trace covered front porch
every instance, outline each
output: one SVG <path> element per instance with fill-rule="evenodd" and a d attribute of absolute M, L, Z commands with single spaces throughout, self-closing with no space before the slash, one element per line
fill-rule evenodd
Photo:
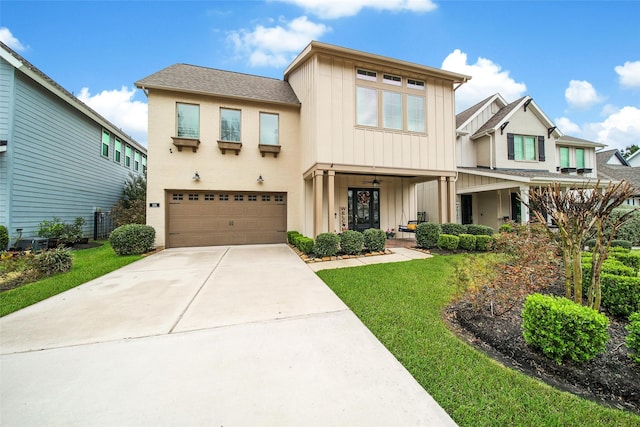
<path fill-rule="evenodd" d="M 304 174 L 305 184 L 305 199 L 304 234 L 314 237 L 323 232 L 339 233 L 348 229 L 362 231 L 369 228 L 377 228 L 396 232 L 399 237 L 412 237 L 410 233 L 398 233 L 398 227 L 418 218 L 417 184 L 428 182 L 434 183 L 437 189 L 437 198 L 431 207 L 437 217 L 443 218 L 445 222 L 455 219 L 455 173 L 451 172 L 373 167 L 359 167 L 331 164 L 317 164 Z"/>

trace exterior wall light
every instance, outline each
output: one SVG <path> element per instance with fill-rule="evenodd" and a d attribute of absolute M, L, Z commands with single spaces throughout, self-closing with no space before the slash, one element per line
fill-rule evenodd
<path fill-rule="evenodd" d="M 257 177 L 257 182 L 261 184 L 265 181 L 264 180 L 261 174 L 260 174 L 258 178 Z"/>
<path fill-rule="evenodd" d="M 198 172 L 196 171 L 193 177 L 191 178 L 194 180 L 198 181 L 200 180 L 200 176 Z"/>

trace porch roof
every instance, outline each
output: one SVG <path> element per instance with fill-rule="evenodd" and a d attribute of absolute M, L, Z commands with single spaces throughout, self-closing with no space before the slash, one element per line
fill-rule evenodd
<path fill-rule="evenodd" d="M 506 181 L 513 181 L 517 183 L 543 185 L 555 182 L 564 183 L 568 185 L 580 185 L 595 186 L 597 179 L 580 177 L 580 176 L 549 172 L 545 170 L 498 169 L 494 169 L 465 167 L 459 167 L 459 172 L 505 180 Z M 607 185 L 611 180 L 601 179 L 600 182 L 601 185 Z"/>

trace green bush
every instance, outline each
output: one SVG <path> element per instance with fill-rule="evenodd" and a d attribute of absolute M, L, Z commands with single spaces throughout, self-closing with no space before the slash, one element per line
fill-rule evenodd
<path fill-rule="evenodd" d="M 608 273 L 601 273 L 602 305 L 606 307 L 609 313 L 614 316 L 623 317 L 627 317 L 635 312 L 640 311 L 640 277 L 630 277 L 613 275 Z"/>
<path fill-rule="evenodd" d="M 457 236 L 461 234 L 466 233 L 466 226 L 461 224 L 455 223 L 444 223 L 441 227 L 441 234 L 446 234 L 453 235 Z"/>
<path fill-rule="evenodd" d="M 474 251 L 476 248 L 476 236 L 471 234 L 463 234 L 465 233 L 458 235 L 459 238 L 459 242 L 458 247 L 465 250 L 470 251 Z"/>
<path fill-rule="evenodd" d="M 9 236 L 8 231 L 6 226 L 2 225 L 0 225 L 0 251 L 2 251 L 6 250 L 9 242 Z"/>
<path fill-rule="evenodd" d="M 44 251 L 35 256 L 33 265 L 37 271 L 39 276 L 42 277 L 50 276 L 55 274 L 67 272 L 71 270 L 73 259 L 69 250 L 64 248 L 57 248 Z"/>
<path fill-rule="evenodd" d="M 287 231 L 287 239 L 288 243 L 293 244 L 295 244 L 294 238 L 297 236 L 302 236 L 302 234 L 297 231 L 293 231 Z"/>
<path fill-rule="evenodd" d="M 306 237 L 300 234 L 293 236 L 293 243 L 299 250 L 305 254 L 309 254 L 313 252 L 314 246 L 314 241 L 312 238 Z"/>
<path fill-rule="evenodd" d="M 601 273 L 607 273 L 611 275 L 631 277 L 637 276 L 636 271 L 631 267 L 627 266 L 617 259 L 611 258 L 607 258 L 602 265 Z M 587 284 L 591 282 L 592 270 L 591 258 L 582 258 L 583 282 Z"/>
<path fill-rule="evenodd" d="M 484 225 L 473 224 L 470 224 L 466 225 L 466 234 L 491 236 L 494 234 L 494 230 L 492 227 Z M 507 225 L 509 224 L 505 224 L 503 225 Z"/>
<path fill-rule="evenodd" d="M 38 236 L 50 239 L 58 239 L 60 244 L 69 244 L 71 245 L 79 241 L 83 236 L 83 227 L 87 221 L 82 217 L 77 217 L 72 224 L 64 223 L 59 217 L 54 217 L 52 221 L 46 220 L 42 221 L 39 225 Z"/>
<path fill-rule="evenodd" d="M 511 233 L 516 231 L 515 227 L 510 223 L 505 223 L 500 226 L 498 231 L 501 233 L 503 232 L 507 233 Z"/>
<path fill-rule="evenodd" d="M 610 321 L 606 316 L 590 308 L 575 303 L 565 298 L 534 294 L 527 297 L 522 314 L 524 335 L 525 341 L 530 345 L 541 350 L 546 355 L 560 364 L 563 360 L 568 359 L 578 362 L 590 360 L 604 350 L 609 337 L 607 330 Z"/>
<path fill-rule="evenodd" d="M 362 251 L 364 240 L 363 234 L 357 231 L 353 230 L 345 230 L 340 236 L 340 248 L 342 252 L 348 255 L 353 255 L 360 254 Z"/>
<path fill-rule="evenodd" d="M 326 257 L 335 256 L 338 251 L 340 241 L 340 237 L 336 234 L 332 233 L 322 233 L 317 236 L 315 243 L 314 250 L 315 254 L 321 257 Z"/>
<path fill-rule="evenodd" d="M 616 233 L 615 238 L 629 241 L 636 246 L 640 245 L 640 210 L 631 214 L 629 219 L 620 227 Z M 614 221 L 622 215 L 627 213 L 631 210 L 635 209 L 635 207 L 627 205 L 622 205 L 612 210 L 609 216 L 609 221 Z M 609 230 L 604 231 L 608 237 L 609 234 Z"/>
<path fill-rule="evenodd" d="M 364 231 L 364 245 L 369 251 L 374 252 L 381 251 L 385 248 L 386 242 L 386 234 L 383 230 L 377 229 L 368 229 Z"/>
<path fill-rule="evenodd" d="M 583 246 L 588 247 L 588 250 L 593 251 L 594 247 L 596 243 L 596 239 L 589 239 L 585 241 Z"/>
<path fill-rule="evenodd" d="M 490 250 L 492 245 L 493 240 L 493 236 L 481 235 L 477 235 L 476 238 L 476 250 L 482 252 L 486 252 Z"/>
<path fill-rule="evenodd" d="M 613 252 L 609 255 L 621 262 L 625 265 L 632 268 L 635 272 L 636 276 L 640 270 L 640 252 Z"/>
<path fill-rule="evenodd" d="M 626 338 L 626 346 L 633 352 L 630 355 L 631 358 L 640 364 L 640 311 L 632 314 L 629 318 L 630 323 L 626 327 L 628 334 Z"/>
<path fill-rule="evenodd" d="M 457 236 L 445 234 L 440 234 L 438 240 L 438 248 L 445 250 L 456 250 L 459 245 L 460 238 Z"/>
<path fill-rule="evenodd" d="M 617 240 L 613 240 L 611 244 L 611 248 L 621 247 L 630 250 L 632 247 L 632 242 L 628 240 L 627 240 L 615 239 Z"/>
<path fill-rule="evenodd" d="M 109 240 L 114 251 L 119 255 L 136 255 L 145 253 L 152 249 L 155 239 L 155 229 L 150 226 L 139 224 L 125 224 L 112 231 L 109 237 Z"/>
<path fill-rule="evenodd" d="M 438 238 L 442 231 L 440 224 L 431 222 L 419 223 L 416 229 L 416 242 L 419 247 L 430 249 L 436 247 L 438 242 Z"/>

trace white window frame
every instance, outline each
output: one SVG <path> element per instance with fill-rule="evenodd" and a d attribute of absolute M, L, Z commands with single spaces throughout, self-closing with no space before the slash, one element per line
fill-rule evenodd
<path fill-rule="evenodd" d="M 383 73 L 383 83 L 396 86 L 402 86 L 402 77 L 400 76 L 385 73 L 384 75 Z"/>
<path fill-rule="evenodd" d="M 426 82 L 415 79 L 407 79 L 407 88 L 419 90 L 425 90 L 425 83 Z"/>
<path fill-rule="evenodd" d="M 359 79 L 370 81 L 377 82 L 377 72 L 359 68 L 356 71 L 356 77 Z"/>
<path fill-rule="evenodd" d="M 102 129 L 102 135 L 100 152 L 102 157 L 109 158 L 110 146 L 110 134 L 106 129 Z M 105 142 L 105 138 L 106 136 L 106 140 Z M 106 148 L 106 152 L 105 154 L 105 150 Z"/>

